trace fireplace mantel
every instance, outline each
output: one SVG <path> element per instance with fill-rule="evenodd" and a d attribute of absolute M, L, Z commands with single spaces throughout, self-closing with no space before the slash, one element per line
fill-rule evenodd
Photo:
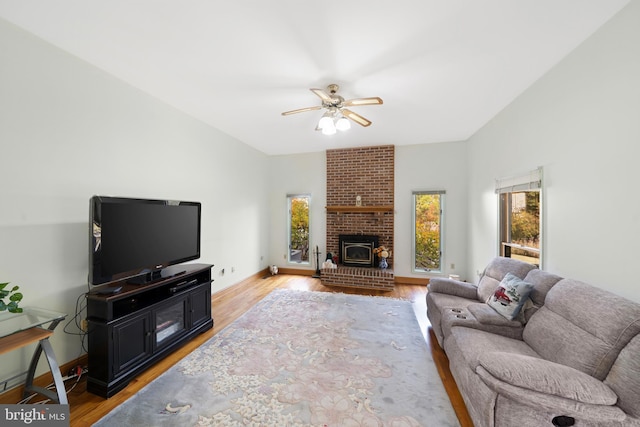
<path fill-rule="evenodd" d="M 374 213 L 393 212 L 394 208 L 393 205 L 384 205 L 380 206 L 327 206 L 325 210 L 329 213 Z"/>

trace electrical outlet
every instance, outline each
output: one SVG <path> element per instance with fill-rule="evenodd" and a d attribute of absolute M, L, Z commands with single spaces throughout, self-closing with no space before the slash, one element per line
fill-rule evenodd
<path fill-rule="evenodd" d="M 88 330 L 88 320 L 86 319 L 82 319 L 81 322 L 81 330 L 85 332 L 89 331 Z"/>
<path fill-rule="evenodd" d="M 235 267 L 231 267 L 231 272 L 234 273 L 235 271 Z"/>
<path fill-rule="evenodd" d="M 455 264 L 453 263 L 450 264 L 450 269 L 453 270 L 455 269 Z"/>

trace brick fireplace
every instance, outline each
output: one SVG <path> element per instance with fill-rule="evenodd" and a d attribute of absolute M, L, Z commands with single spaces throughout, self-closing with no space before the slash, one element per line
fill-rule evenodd
<path fill-rule="evenodd" d="M 393 250 L 394 238 L 394 181 L 395 147 L 391 145 L 382 146 L 327 150 L 326 155 L 327 180 L 326 235 L 326 251 L 336 256 L 340 255 L 340 235 L 359 236 L 377 236 L 378 244 Z M 363 267 L 339 264 L 337 269 L 323 269 L 321 275 L 322 283 L 326 285 L 361 287 L 390 290 L 394 288 L 393 257 L 388 259 L 389 269 L 381 270 L 376 265 L 372 267 Z"/>

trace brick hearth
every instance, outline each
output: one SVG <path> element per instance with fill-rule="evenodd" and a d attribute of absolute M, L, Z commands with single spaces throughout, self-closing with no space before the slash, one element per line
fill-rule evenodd
<path fill-rule="evenodd" d="M 374 268 L 352 267 L 338 266 L 338 268 L 321 269 L 321 280 L 323 285 L 374 289 L 390 291 L 394 289 L 394 274 L 392 270 L 386 269 Z"/>

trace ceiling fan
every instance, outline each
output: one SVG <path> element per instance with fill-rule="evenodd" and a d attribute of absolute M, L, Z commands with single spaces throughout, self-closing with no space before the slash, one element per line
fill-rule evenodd
<path fill-rule="evenodd" d="M 331 84 L 327 86 L 327 92 L 321 89 L 311 88 L 310 90 L 321 99 L 321 105 L 317 106 L 309 107 L 283 112 L 283 116 L 309 111 L 319 110 L 323 108 L 327 110 L 322 117 L 319 122 L 315 130 L 320 130 L 325 134 L 334 134 L 338 130 L 346 130 L 350 128 L 349 119 L 364 127 L 371 125 L 372 121 L 344 107 L 351 107 L 367 105 L 379 105 L 384 103 L 380 97 L 360 98 L 346 100 L 341 96 L 336 94 L 339 88 L 338 84 Z"/>

